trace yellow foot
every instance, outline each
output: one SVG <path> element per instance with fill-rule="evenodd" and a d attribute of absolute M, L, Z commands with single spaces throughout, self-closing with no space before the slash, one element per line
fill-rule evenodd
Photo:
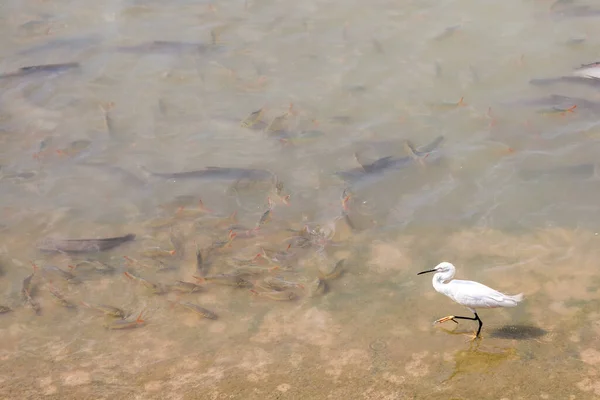
<path fill-rule="evenodd" d="M 445 322 L 450 320 L 458 324 L 458 323 L 455 319 L 454 320 L 455 316 L 447 316 L 442 318 L 441 318 L 435 321 L 434 320 L 434 325 L 437 324 Z"/>
<path fill-rule="evenodd" d="M 468 338 L 466 341 L 469 342 L 473 342 L 477 339 L 481 339 L 481 336 L 477 336 L 476 332 L 474 332 L 470 334 L 467 334 Z"/>

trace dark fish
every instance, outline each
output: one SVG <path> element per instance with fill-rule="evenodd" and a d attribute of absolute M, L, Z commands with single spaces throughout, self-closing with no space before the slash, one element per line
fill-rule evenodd
<path fill-rule="evenodd" d="M 572 18 L 583 17 L 587 17 L 600 16 L 600 8 L 593 8 L 587 5 L 579 5 L 581 6 L 576 6 L 568 8 L 564 8 L 559 10 L 553 11 L 552 12 L 554 16 L 559 17 L 567 18 L 568 17 Z"/>
<path fill-rule="evenodd" d="M 442 40 L 451 36 L 461 28 L 461 25 L 456 25 L 447 28 L 441 33 L 437 35 L 432 39 L 436 40 Z"/>
<path fill-rule="evenodd" d="M 20 55 L 27 55 L 51 50 L 54 51 L 63 48 L 70 50 L 83 48 L 87 49 L 92 45 L 97 44 L 102 40 L 101 36 L 97 35 L 89 35 L 89 36 L 77 38 L 59 39 L 51 40 L 47 42 L 32 46 L 17 53 Z"/>
<path fill-rule="evenodd" d="M 153 176 L 170 179 L 189 179 L 226 180 L 237 181 L 242 179 L 259 180 L 267 180 L 272 179 L 275 177 L 273 173 L 269 171 L 261 169 L 231 168 L 213 167 L 211 166 L 201 170 L 190 171 L 175 173 L 157 173 L 146 170 L 146 171 Z"/>
<path fill-rule="evenodd" d="M 53 252 L 78 253 L 95 252 L 103 251 L 111 249 L 124 243 L 135 239 L 135 234 L 130 234 L 123 236 L 110 238 L 96 239 L 60 239 L 46 238 L 37 244 L 37 248 L 42 251 Z"/>
<path fill-rule="evenodd" d="M 89 161 L 84 162 L 79 162 L 77 165 L 88 167 L 92 167 L 101 169 L 107 174 L 111 175 L 111 177 L 120 179 L 124 183 L 130 186 L 135 187 L 143 187 L 148 183 L 134 174 L 120 167 L 101 162 Z"/>
<path fill-rule="evenodd" d="M 117 51 L 121 52 L 137 54 L 154 53 L 177 53 L 194 52 L 203 53 L 212 50 L 218 50 L 222 48 L 222 46 L 209 44 L 173 41 L 154 41 L 152 42 L 129 46 L 122 46 L 117 48 Z"/>
<path fill-rule="evenodd" d="M 547 178 L 565 178 L 569 179 L 574 178 L 587 179 L 593 177 L 595 174 L 595 165 L 590 163 L 586 163 L 569 166 L 563 166 L 547 168 L 531 169 L 523 169 L 518 173 L 523 180 L 533 180 Z"/>
<path fill-rule="evenodd" d="M 550 85 L 558 83 L 569 83 L 578 84 L 595 87 L 600 87 L 600 79 L 596 78 L 579 76 L 562 76 L 564 77 L 551 78 L 547 78 L 533 79 L 529 81 L 530 84 L 538 86 Z"/>
<path fill-rule="evenodd" d="M 505 104 L 517 106 L 530 106 L 549 107 L 559 109 L 567 109 L 576 105 L 578 110 L 585 109 L 596 111 L 600 110 L 600 102 L 596 102 L 581 98 L 559 95 L 552 95 L 533 99 L 519 100 L 511 102 Z"/>
<path fill-rule="evenodd" d="M 351 182 L 355 182 L 372 175 L 378 174 L 391 169 L 400 169 L 412 164 L 415 159 L 411 156 L 400 157 L 388 156 L 379 159 L 369 164 L 364 164 L 360 167 L 345 171 L 337 172 L 336 175 L 345 180 Z M 432 152 L 435 151 L 444 140 L 444 136 L 439 136 L 429 144 L 418 149 L 416 149 L 415 154 L 420 157 Z"/>
<path fill-rule="evenodd" d="M 197 245 L 196 246 L 196 270 L 199 276 L 203 277 L 206 276 L 208 268 L 208 264 L 205 263 L 203 259 L 201 250 L 199 249 Z"/>
<path fill-rule="evenodd" d="M 586 78 L 591 78 L 600 79 L 600 62 L 592 62 L 594 63 L 584 64 L 574 70 L 573 75 L 574 75 Z"/>
<path fill-rule="evenodd" d="M 0 79 L 6 78 L 27 76 L 35 74 L 45 74 L 62 72 L 78 68 L 80 67 L 80 64 L 76 62 L 72 62 L 70 63 L 52 64 L 29 66 L 20 68 L 16 71 L 0 75 Z"/>

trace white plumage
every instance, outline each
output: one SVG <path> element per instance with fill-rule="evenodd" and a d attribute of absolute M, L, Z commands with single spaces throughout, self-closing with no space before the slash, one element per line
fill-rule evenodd
<path fill-rule="evenodd" d="M 479 326 L 476 337 L 480 334 L 482 323 L 475 309 L 482 308 L 515 307 L 519 302 L 523 300 L 523 294 L 511 295 L 507 295 L 493 289 L 478 282 L 463 280 L 451 280 L 455 275 L 456 269 L 454 265 L 448 262 L 442 262 L 433 269 L 421 272 L 418 275 L 426 273 L 435 272 L 432 281 L 434 289 L 438 292 L 447 296 L 456 302 L 466 307 L 475 314 L 474 318 L 466 317 L 450 316 L 439 319 L 436 323 L 443 322 L 451 320 L 457 323 L 456 319 L 462 319 L 475 320 L 479 322 Z"/>

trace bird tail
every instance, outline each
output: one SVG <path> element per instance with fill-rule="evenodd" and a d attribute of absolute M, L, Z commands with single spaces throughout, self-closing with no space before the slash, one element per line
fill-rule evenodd
<path fill-rule="evenodd" d="M 523 292 L 519 294 L 512 296 L 510 296 L 511 299 L 517 303 L 521 302 L 524 298 Z"/>

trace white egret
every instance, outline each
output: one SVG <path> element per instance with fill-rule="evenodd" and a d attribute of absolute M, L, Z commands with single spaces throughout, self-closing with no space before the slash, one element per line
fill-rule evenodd
<path fill-rule="evenodd" d="M 432 281 L 434 289 L 438 292 L 447 296 L 456 302 L 464 306 L 474 313 L 475 317 L 451 316 L 444 317 L 435 321 L 435 323 L 441 323 L 451 320 L 458 324 L 457 319 L 461 319 L 478 321 L 479 325 L 475 338 L 479 337 L 483 324 L 476 311 L 477 308 L 515 307 L 519 302 L 523 300 L 523 293 L 512 296 L 504 294 L 477 282 L 462 280 L 451 280 L 455 275 L 456 270 L 454 265 L 448 262 L 442 262 L 433 269 L 420 272 L 416 275 L 435 272 Z"/>

